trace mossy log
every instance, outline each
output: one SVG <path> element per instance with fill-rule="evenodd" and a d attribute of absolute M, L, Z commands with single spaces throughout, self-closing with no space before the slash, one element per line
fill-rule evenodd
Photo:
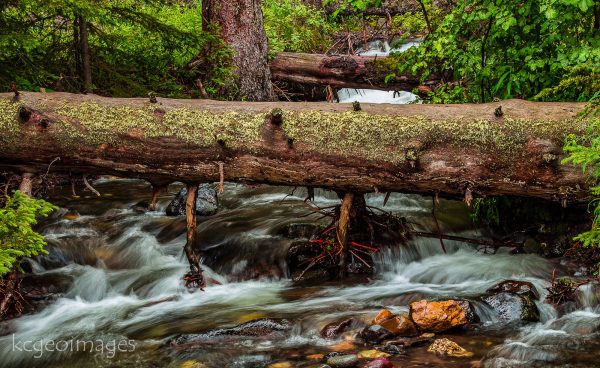
<path fill-rule="evenodd" d="M 587 120 L 576 117 L 585 105 L 577 103 L 536 103 L 519 100 L 510 100 L 486 104 L 460 105 L 386 105 L 362 104 L 358 112 L 349 104 L 264 102 L 260 103 L 159 99 L 155 104 L 144 98 L 122 99 L 62 93 L 22 93 L 15 102 L 12 94 L 0 94 L 0 169 L 32 173 L 66 172 L 143 178 L 158 186 L 174 181 L 190 183 L 220 181 L 220 166 L 225 181 L 315 187 L 351 192 L 406 192 L 455 196 L 476 195 L 517 195 L 572 202 L 587 201 L 588 195 L 585 178 L 576 167 L 561 164 L 563 140 L 568 134 L 584 132 Z"/>
<path fill-rule="evenodd" d="M 282 52 L 277 54 L 270 64 L 272 79 L 277 81 L 310 85 L 328 85 L 334 88 L 363 88 L 402 91 L 410 91 L 421 86 L 433 89 L 442 79 L 433 75 L 422 84 L 419 77 L 408 74 L 395 75 L 397 71 L 397 62 L 394 57 L 337 55 L 333 56 L 321 54 L 315 54 Z M 393 74 L 396 77 L 387 77 Z"/>

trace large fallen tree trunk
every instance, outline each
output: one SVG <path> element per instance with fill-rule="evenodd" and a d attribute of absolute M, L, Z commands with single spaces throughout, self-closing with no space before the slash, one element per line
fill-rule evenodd
<path fill-rule="evenodd" d="M 226 181 L 327 188 L 348 192 L 392 191 L 459 196 L 472 195 L 515 195 L 567 201 L 584 201 L 588 199 L 585 178 L 575 167 L 560 164 L 562 142 L 567 134 L 582 132 L 587 124 L 575 116 L 585 106 L 577 103 L 534 103 L 518 100 L 476 105 L 357 105 L 317 103 L 256 103 L 158 99 L 157 104 L 144 99 L 119 99 L 61 93 L 22 93 L 16 102 L 10 94 L 0 94 L 0 169 L 42 173 L 57 171 L 144 178 L 158 187 L 172 181 L 191 183 L 219 181 L 221 164 Z"/>
<path fill-rule="evenodd" d="M 281 52 L 269 63 L 273 80 L 279 81 L 312 85 L 328 85 L 334 88 L 364 88 L 403 91 L 410 91 L 422 85 L 433 86 L 441 82 L 441 78 L 433 76 L 423 83 L 420 82 L 420 78 L 412 75 L 396 75 L 396 63 L 393 58 L 377 56 L 355 56 L 314 54 Z"/>

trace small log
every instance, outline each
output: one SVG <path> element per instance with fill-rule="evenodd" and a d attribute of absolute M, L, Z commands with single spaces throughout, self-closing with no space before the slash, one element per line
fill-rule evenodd
<path fill-rule="evenodd" d="M 190 272 L 185 277 L 186 287 L 191 288 L 200 288 L 202 291 L 205 286 L 205 283 L 200 265 L 199 253 L 197 249 L 195 249 L 195 243 L 197 222 L 196 209 L 196 203 L 198 191 L 198 183 L 193 183 L 191 184 L 187 184 L 186 211 L 185 209 L 187 226 L 186 241 L 184 251 L 190 265 Z"/>
<path fill-rule="evenodd" d="M 302 84 L 329 86 L 335 88 L 359 88 L 404 91 L 411 91 L 420 86 L 426 86 L 431 90 L 442 81 L 439 76 L 432 76 L 422 83 L 419 76 L 404 74 L 397 75 L 396 65 L 392 57 L 376 56 L 331 55 L 281 52 L 277 54 L 270 64 L 272 79 L 277 81 Z M 394 77 L 387 77 L 394 74 Z"/>

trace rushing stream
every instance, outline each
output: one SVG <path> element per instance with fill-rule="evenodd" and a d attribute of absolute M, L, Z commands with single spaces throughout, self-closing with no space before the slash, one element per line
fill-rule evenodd
<path fill-rule="evenodd" d="M 344 316 L 369 319 L 383 306 L 402 312 L 411 301 L 447 297 L 471 299 L 482 322 L 478 327 L 464 333 L 450 334 L 453 339 L 476 355 L 472 358 L 443 358 L 427 352 L 425 347 L 414 348 L 396 359 L 400 366 L 465 367 L 483 358 L 489 367 L 530 366 L 536 361 L 543 367 L 551 364 L 587 367 L 596 365 L 600 319 L 596 290 L 585 288 L 581 302 L 586 308 L 559 317 L 552 307 L 538 300 L 542 321 L 517 328 L 499 324 L 493 311 L 476 298 L 502 279 L 530 280 L 543 295 L 553 269 L 562 267 L 536 255 L 486 254 L 475 245 L 446 241 L 447 254 L 442 253 L 438 239 L 416 238 L 403 248 L 388 247 L 375 259 L 378 272 L 369 283 L 333 283 L 317 286 L 295 286 L 285 275 L 285 252 L 291 241 L 277 234 L 285 224 L 311 221 L 303 201 L 305 194 L 300 190 L 263 186 L 256 187 L 228 184 L 220 200 L 220 210 L 216 215 L 200 219 L 199 234 L 211 268 L 205 272 L 221 284 L 191 293 L 183 287 L 182 276 L 188 268 L 181 249 L 185 241 L 185 222 L 183 218 L 165 217 L 164 210 L 177 187 L 171 185 L 171 194 L 162 197 L 157 211 L 144 213 L 135 209 L 134 204 L 148 198 L 150 187 L 143 182 L 128 180 L 103 180 L 94 185 L 104 196 L 71 199 L 67 192 L 54 194 L 51 200 L 65 208 L 44 224 L 43 231 L 49 241 L 49 253 L 33 262 L 34 278 L 61 286 L 64 292 L 37 313 L 12 320 L 5 328 L 7 335 L 0 339 L 0 365 L 10 367 L 179 366 L 188 360 L 200 361 L 209 367 L 260 367 L 279 359 L 298 359 L 308 354 L 343 349 L 343 338 L 330 340 L 319 337 L 319 329 L 326 323 Z M 287 318 L 294 327 L 280 338 L 210 339 L 189 350 L 168 345 L 173 336 L 232 326 L 258 317 Z M 15 342 L 43 340 L 93 340 L 127 342 L 133 351 L 110 353 L 110 349 L 97 354 L 45 351 L 41 354 L 15 350 Z M 393 194 L 384 208 L 406 217 L 417 229 L 433 231 L 435 225 L 431 216 L 431 199 L 420 196 Z M 487 231 L 473 227 L 463 202 L 442 200 L 436 212 L 444 233 L 484 239 Z M 320 207 L 338 203 L 335 193 L 317 191 L 315 201 Z M 368 204 L 382 208 L 384 195 L 368 195 Z"/>
<path fill-rule="evenodd" d="M 63 208 L 43 223 L 42 230 L 49 243 L 49 253 L 32 261 L 32 273 L 23 284 L 38 285 L 56 298 L 41 298 L 37 312 L 0 324 L 0 367 L 264 367 L 275 361 L 292 361 L 296 367 L 320 367 L 306 358 L 310 354 L 366 349 L 353 343 L 354 330 L 336 339 L 321 338 L 318 331 L 329 322 L 348 316 L 368 322 L 383 306 L 395 312 L 406 312 L 411 302 L 426 299 L 461 298 L 471 301 L 481 322 L 466 331 L 442 333 L 475 354 L 470 358 L 446 358 L 427 352 L 427 346 L 415 347 L 391 359 L 397 367 L 599 367 L 600 293 L 592 287 L 583 287 L 580 294 L 579 308 L 560 314 L 543 301 L 553 271 L 567 272 L 566 265 L 531 254 L 512 255 L 505 248 L 492 255 L 477 245 L 445 240 L 447 254 L 442 251 L 438 239 L 415 237 L 405 246 L 387 246 L 374 257 L 376 273 L 368 282 L 330 282 L 315 286 L 301 286 L 291 282 L 286 265 L 287 250 L 293 240 L 280 235 L 285 225 L 299 223 L 327 224 L 316 220 L 303 200 L 307 192 L 290 188 L 227 184 L 216 215 L 201 218 L 197 229 L 205 257 L 204 271 L 212 281 L 205 291 L 190 292 L 184 288 L 182 277 L 189 268 L 182 251 L 185 240 L 185 218 L 165 216 L 165 207 L 181 186 L 172 185 L 168 194 L 161 196 L 157 212 L 140 211 L 135 204 L 150 197 L 149 184 L 132 180 L 98 180 L 94 185 L 103 195 L 99 198 L 89 195 L 74 200 L 66 189 L 52 194 L 50 200 Z M 509 278 L 533 283 L 541 295 L 535 302 L 540 312 L 540 322 L 520 325 L 502 323 L 494 311 L 479 299 L 489 287 Z M 292 329 L 274 337 L 220 336 L 211 332 L 192 347 L 171 345 L 173 337 L 229 327 L 261 317 L 289 319 Z M 464 202 L 441 200 L 436 212 L 443 233 L 482 240 L 490 238 L 487 229 L 474 226 Z M 384 209 L 405 217 L 416 230 L 435 232 L 431 198 L 414 195 L 392 194 Z M 398 103 L 412 102 L 414 94 L 361 90 L 342 90 L 339 94 L 341 102 L 360 101 Z M 339 204 L 336 193 L 316 190 L 315 204 L 322 207 Z M 367 195 L 367 205 L 384 208 L 384 194 Z M 73 349 L 73 341 L 93 344 L 95 351 Z M 372 55 L 390 52 L 388 44 L 383 49 L 365 52 Z M 53 349 L 36 349 L 43 342 L 53 341 Z"/>

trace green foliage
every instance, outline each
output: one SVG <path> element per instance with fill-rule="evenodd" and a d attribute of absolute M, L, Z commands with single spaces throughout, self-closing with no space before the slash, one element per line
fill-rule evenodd
<path fill-rule="evenodd" d="M 566 139 L 563 149 L 569 156 L 562 161 L 563 164 L 571 163 L 575 165 L 580 166 L 583 172 L 588 175 L 593 184 L 591 191 L 596 198 L 590 202 L 588 207 L 593 214 L 593 218 L 591 227 L 589 231 L 582 233 L 573 239 L 580 242 L 586 247 L 600 247 L 600 161 L 600 120 L 597 99 L 591 103 L 593 107 L 591 114 L 595 114 L 594 121 L 589 127 L 585 135 L 581 137 L 571 134 Z"/>
<path fill-rule="evenodd" d="M 471 220 L 475 223 L 479 223 L 484 222 L 490 225 L 499 225 L 500 219 L 498 204 L 498 199 L 495 197 L 491 197 L 489 198 L 474 198 L 473 204 L 472 211 L 470 215 Z"/>
<path fill-rule="evenodd" d="M 332 18 L 337 18 L 341 14 L 349 10 L 355 12 L 359 13 L 363 11 L 369 7 L 376 7 L 381 6 L 383 0 L 326 0 L 322 3 L 325 5 L 335 5 L 336 7 L 335 11 L 332 14 Z"/>
<path fill-rule="evenodd" d="M 332 42 L 332 36 L 335 31 L 337 26 L 333 22 L 329 21 L 327 16 L 323 11 L 304 4 L 299 0 L 265 0 L 262 5 L 265 29 L 269 43 L 269 48 L 270 56 L 274 56 L 276 53 L 285 51 L 290 52 L 298 52 L 321 53 L 325 52 Z"/>
<path fill-rule="evenodd" d="M 94 93 L 115 96 L 145 96 L 150 90 L 162 95 L 177 97 L 193 96 L 198 92 L 195 86 L 196 79 L 201 79 L 205 88 L 210 91 L 215 91 L 231 77 L 228 63 L 230 52 L 220 39 L 212 33 L 203 32 L 199 0 L 194 6 L 156 0 L 11 0 L 0 5 L 0 90 L 7 90 L 10 82 L 16 81 L 20 90 L 37 90 L 41 87 L 49 89 L 63 89 L 76 92 L 82 90 L 81 69 L 81 57 L 77 43 L 78 39 L 77 18 L 82 16 L 88 24 Z M 188 64 L 200 56 L 194 68 L 189 68 Z"/>
<path fill-rule="evenodd" d="M 6 274 L 14 267 L 18 267 L 20 259 L 24 257 L 32 257 L 45 252 L 44 247 L 46 243 L 43 236 L 33 230 L 33 226 L 37 223 L 37 219 L 41 216 L 44 217 L 58 208 L 45 201 L 32 198 L 16 190 L 12 196 L 7 195 L 4 199 L 4 207 L 0 208 L 0 277 Z"/>
<path fill-rule="evenodd" d="M 545 89 L 559 85 L 564 75 L 575 67 L 582 64 L 597 65 L 600 61 L 600 30 L 594 28 L 593 0 L 550 0 L 532 1 L 510 0 L 505 1 L 485 0 L 467 0 L 459 2 L 451 12 L 434 22 L 434 29 L 421 46 L 407 51 L 406 62 L 398 66 L 401 72 L 411 71 L 424 77 L 433 73 L 458 81 L 466 88 L 469 101 L 482 102 L 489 101 L 496 97 L 504 99 L 513 97 L 532 98 Z M 460 103 L 463 99 L 461 94 L 456 94 Z"/>

